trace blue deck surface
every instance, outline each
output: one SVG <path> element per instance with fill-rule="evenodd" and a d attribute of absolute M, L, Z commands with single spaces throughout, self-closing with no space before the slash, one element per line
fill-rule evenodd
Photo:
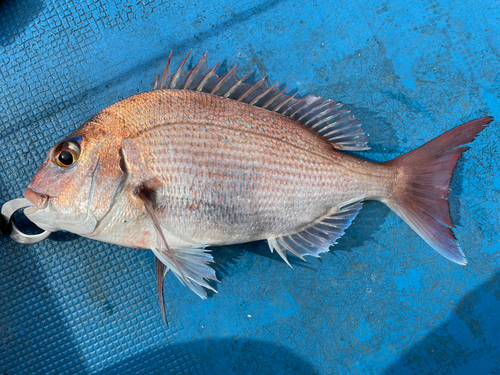
<path fill-rule="evenodd" d="M 482 133 L 460 161 L 452 182 L 451 209 L 457 236 L 470 263 L 465 268 L 445 260 L 424 243 L 404 222 L 380 203 L 369 201 L 334 250 L 308 262 L 295 261 L 293 271 L 261 242 L 215 249 L 219 279 L 218 293 L 204 302 L 169 274 L 164 285 L 168 325 L 164 324 L 159 311 L 152 253 L 105 244 L 64 233 L 55 234 L 41 244 L 23 246 L 0 237 L 0 374 L 351 374 L 487 374 L 500 372 L 500 155 L 498 149 L 500 129 L 496 121 Z M 104 107 L 133 94 L 148 90 L 172 48 L 175 67 L 192 47 L 191 67 L 206 50 L 210 64 L 222 60 L 219 73 L 238 63 L 240 75 L 252 70 L 303 94 L 312 93 L 342 101 L 362 122 L 374 149 L 361 154 L 371 160 L 386 161 L 416 147 L 464 121 L 490 114 L 500 120 L 500 12 L 496 1 L 361 1 L 186 1 L 94 1 L 0 1 L 0 203 L 20 196 L 51 146 Z"/>

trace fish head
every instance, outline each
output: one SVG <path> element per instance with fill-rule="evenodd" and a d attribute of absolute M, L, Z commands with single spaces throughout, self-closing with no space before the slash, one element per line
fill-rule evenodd
<path fill-rule="evenodd" d="M 121 182 L 123 175 L 120 165 L 119 149 L 121 140 L 119 136 L 106 130 L 106 126 L 100 122 L 90 121 L 50 149 L 45 160 L 23 194 L 34 205 L 24 210 L 25 215 L 40 228 L 52 232 L 63 230 L 89 237 L 96 228 L 99 221 L 108 213 Z"/>

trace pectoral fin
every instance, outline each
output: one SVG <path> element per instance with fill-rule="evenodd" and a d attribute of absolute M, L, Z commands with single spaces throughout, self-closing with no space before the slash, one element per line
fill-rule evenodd
<path fill-rule="evenodd" d="M 159 296 L 159 303 L 163 319 L 166 325 L 166 323 L 167 323 L 164 303 L 163 288 L 164 283 L 164 279 L 169 270 L 161 261 L 159 258 L 155 257 L 155 272 L 157 276 L 157 285 Z"/>
<path fill-rule="evenodd" d="M 158 246 L 152 249 L 156 256 L 167 268 L 171 269 L 181 282 L 188 286 L 193 291 L 203 299 L 207 296 L 206 292 L 202 287 L 216 291 L 205 281 L 212 280 L 217 281 L 214 270 L 206 264 L 214 261 L 213 258 L 202 248 L 192 248 L 172 249 L 167 242 L 153 207 L 153 200 L 151 197 L 151 193 L 146 187 L 137 190 L 138 197 L 144 202 L 147 214 L 153 222 L 157 234 Z"/>
<path fill-rule="evenodd" d="M 213 263 L 213 257 L 203 248 L 194 248 L 172 249 L 168 244 L 156 212 L 156 191 L 162 187 L 161 183 L 147 166 L 142 158 L 138 147 L 132 139 L 125 139 L 122 144 L 121 154 L 122 158 L 121 167 L 127 174 L 127 183 L 137 197 L 143 202 L 146 214 L 151 220 L 156 232 L 157 246 L 152 249 L 158 260 L 162 262 L 163 267 L 157 262 L 155 266 L 156 270 L 161 304 L 163 309 L 163 291 L 164 267 L 172 270 L 179 280 L 202 298 L 206 298 L 207 294 L 204 288 L 215 291 L 206 281 L 211 280 L 217 281 L 214 270 L 207 263 Z"/>
<path fill-rule="evenodd" d="M 127 183 L 133 194 L 137 196 L 144 204 L 145 214 L 151 219 L 157 235 L 158 248 L 165 251 L 168 256 L 179 271 L 180 276 L 187 282 L 182 271 L 178 266 L 174 253 L 168 244 L 155 211 L 156 203 L 156 191 L 162 187 L 162 183 L 158 179 L 150 170 L 142 158 L 138 147 L 132 139 L 128 138 L 123 140 L 122 145 L 121 154 L 122 158 L 121 163 L 121 168 L 127 173 Z"/>

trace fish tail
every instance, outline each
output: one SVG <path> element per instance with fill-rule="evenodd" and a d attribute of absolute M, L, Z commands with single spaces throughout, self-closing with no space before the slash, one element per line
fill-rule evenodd
<path fill-rule="evenodd" d="M 467 261 L 451 229 L 453 228 L 447 196 L 450 190 L 450 183 L 453 171 L 462 153 L 470 148 L 465 145 L 471 142 L 493 119 L 492 117 L 484 117 L 461 124 L 414 150 L 386 163 L 395 168 L 395 178 L 391 195 L 383 201 L 394 211 L 435 250 L 446 258 L 458 264 L 465 265 Z"/>

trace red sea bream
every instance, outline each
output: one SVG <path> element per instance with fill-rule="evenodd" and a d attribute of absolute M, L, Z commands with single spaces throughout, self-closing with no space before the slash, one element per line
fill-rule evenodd
<path fill-rule="evenodd" d="M 153 83 L 153 90 L 124 99 L 101 111 L 50 150 L 46 159 L 24 194 L 35 206 L 24 210 L 28 218 L 47 231 L 65 230 L 93 239 L 135 248 L 152 249 L 157 257 L 157 271 L 161 285 L 164 266 L 171 270 L 198 295 L 205 298 L 209 280 L 215 280 L 215 272 L 209 265 L 212 260 L 208 247 L 263 240 L 287 262 L 287 252 L 301 258 L 327 252 L 355 218 L 365 200 L 378 200 L 390 207 L 436 251 L 456 263 L 465 264 L 466 260 L 451 230 L 452 225 L 447 199 L 453 168 L 466 147 L 493 118 L 485 117 L 462 124 L 417 149 L 388 162 L 374 163 L 346 154 L 345 150 L 368 150 L 367 138 L 358 121 L 340 103 L 311 95 L 301 99 L 286 95 L 277 85 L 267 88 L 262 80 L 250 86 L 237 77 L 234 68 L 221 78 L 207 64 L 205 55 L 191 71 L 181 70 L 187 57 L 174 74 L 170 73 L 170 56 L 163 74 Z"/>

